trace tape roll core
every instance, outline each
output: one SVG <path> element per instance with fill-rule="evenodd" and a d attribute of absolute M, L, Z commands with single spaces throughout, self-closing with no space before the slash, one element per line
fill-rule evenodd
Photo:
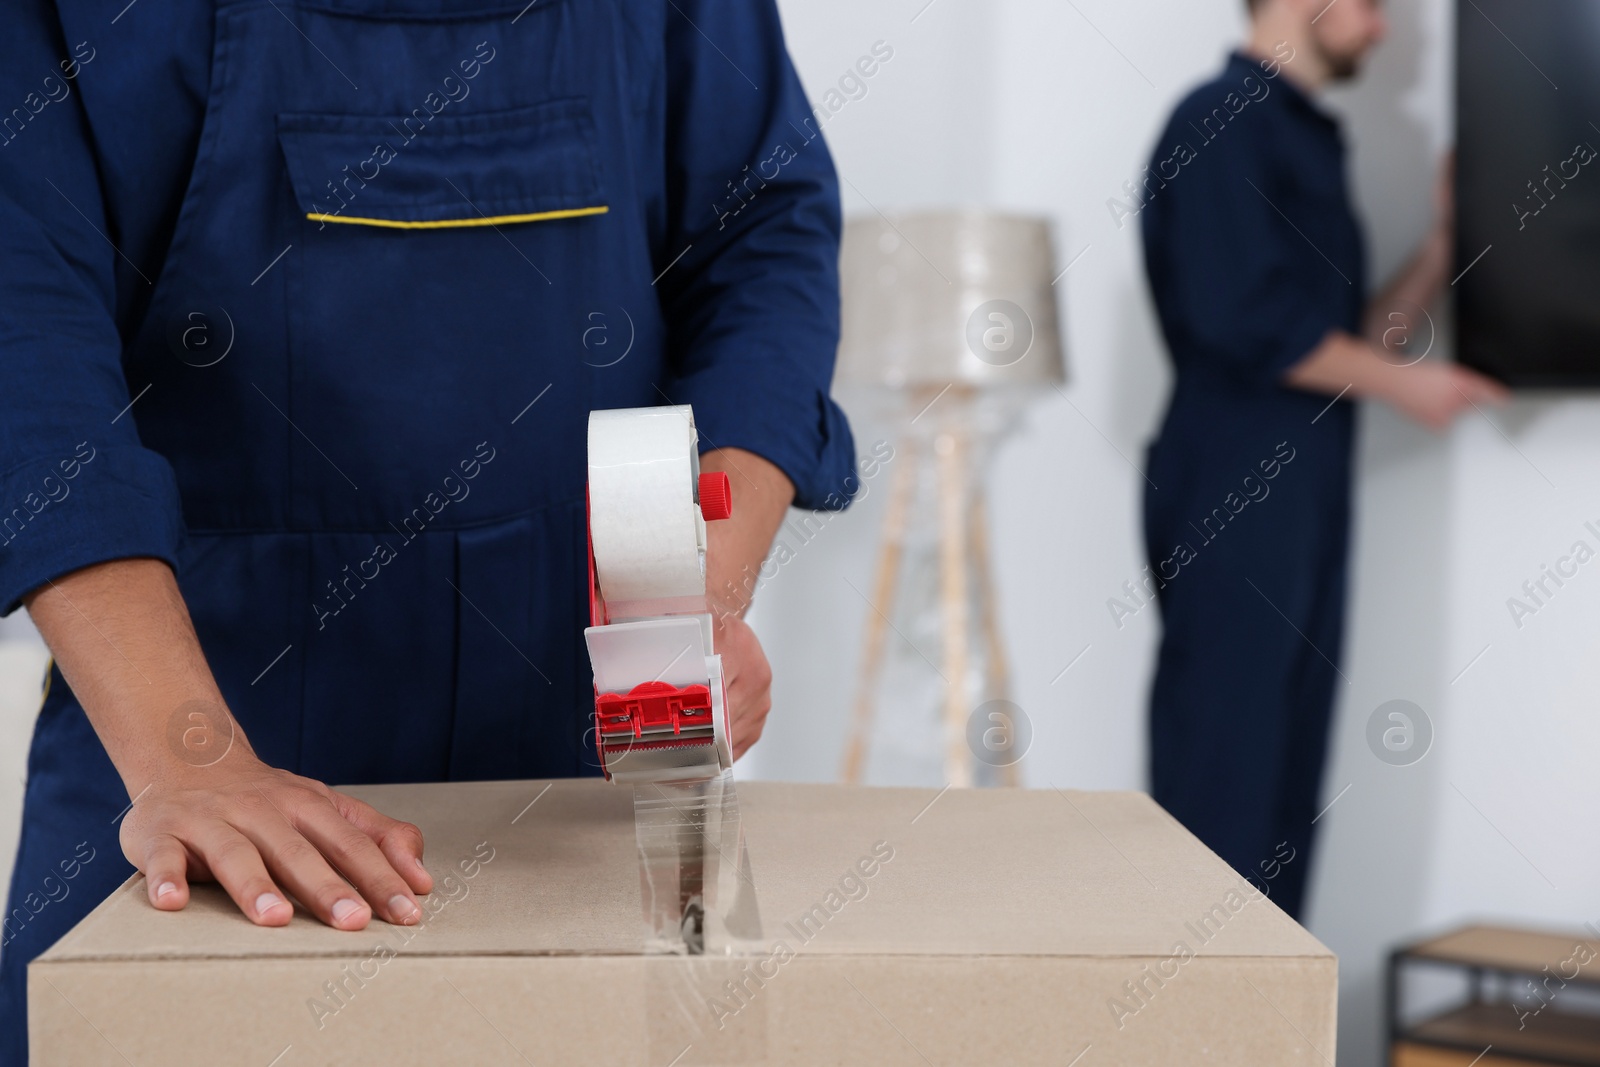
<path fill-rule="evenodd" d="M 588 460 L 590 527 L 599 587 L 608 605 L 705 596 L 705 527 L 696 498 L 699 473 L 697 435 L 690 406 L 591 411 L 588 429 Z"/>

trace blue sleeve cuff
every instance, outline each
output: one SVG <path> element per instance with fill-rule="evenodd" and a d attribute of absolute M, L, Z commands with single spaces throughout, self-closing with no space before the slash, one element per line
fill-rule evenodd
<path fill-rule="evenodd" d="M 0 617 L 13 613 L 27 594 L 56 578 L 89 565 L 118 558 L 151 557 L 164 560 L 176 569 L 184 537 L 180 498 L 172 468 L 161 456 L 144 448 L 95 448 L 86 442 L 73 455 L 31 461 L 0 476 Z"/>
<path fill-rule="evenodd" d="M 1263 373 L 1268 382 L 1281 385 L 1290 369 L 1310 355 L 1333 331 L 1343 329 L 1343 323 L 1336 321 L 1331 315 L 1309 314 L 1289 325 L 1276 349 L 1267 360 L 1263 368 Z"/>
<path fill-rule="evenodd" d="M 702 451 L 731 447 L 748 450 L 776 465 L 795 486 L 794 507 L 813 510 L 843 510 L 856 489 L 854 441 L 844 413 L 827 394 L 801 375 L 786 376 L 763 364 L 721 362 L 677 381 L 667 390 L 674 403 L 692 404 Z"/>

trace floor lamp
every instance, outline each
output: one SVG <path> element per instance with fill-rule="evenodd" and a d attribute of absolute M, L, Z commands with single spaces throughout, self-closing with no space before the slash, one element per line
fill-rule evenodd
<path fill-rule="evenodd" d="M 848 783 L 862 782 L 874 737 L 882 733 L 914 745 L 936 737 L 947 783 L 1020 785 L 1019 763 L 1032 733 L 1026 717 L 1010 701 L 1009 672 L 997 617 L 983 477 L 995 449 L 1035 397 L 1065 380 L 1053 285 L 1055 275 L 1049 224 L 1042 219 L 974 209 L 856 218 L 846 223 L 841 259 L 843 326 L 836 383 L 892 428 L 896 451 L 879 542 L 849 736 L 839 774 Z"/>

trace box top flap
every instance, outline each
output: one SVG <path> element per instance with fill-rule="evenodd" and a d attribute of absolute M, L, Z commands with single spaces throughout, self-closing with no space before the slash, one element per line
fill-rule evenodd
<path fill-rule="evenodd" d="M 1332 957 L 1330 953 L 1143 794 L 1056 791 L 876 788 L 749 782 L 737 785 L 743 839 L 764 945 L 782 939 L 792 948 L 821 954 L 1167 957 L 1184 950 L 1202 956 Z M 424 830 L 427 865 L 438 882 L 420 926 L 405 929 L 375 921 L 361 933 L 333 931 L 302 911 L 283 929 L 256 928 L 215 885 L 195 885 L 190 906 L 181 913 L 160 913 L 149 905 L 142 876 L 131 878 L 40 960 L 334 957 L 361 959 L 385 946 L 408 955 L 638 955 L 647 949 L 640 850 L 636 843 L 632 789 L 591 779 L 353 787 L 347 791 Z"/>

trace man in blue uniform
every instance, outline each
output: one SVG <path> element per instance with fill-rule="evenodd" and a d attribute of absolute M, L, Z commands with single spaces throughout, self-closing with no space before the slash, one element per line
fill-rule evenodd
<path fill-rule="evenodd" d="M 25 966 L 137 867 L 157 908 L 183 908 L 193 879 L 217 879 L 254 923 L 288 923 L 290 894 L 336 928 L 415 921 L 430 883 L 418 833 L 322 784 L 595 774 L 585 650 L 585 423 L 590 409 L 692 403 L 708 469 L 729 471 L 740 502 L 733 521 L 713 525 L 708 555 L 738 753 L 755 741 L 768 707 L 766 659 L 741 616 L 742 573 L 759 565 L 787 505 L 842 508 L 852 488 L 849 428 L 827 394 L 837 336 L 838 195 L 831 161 L 787 56 L 772 0 L 238 0 L 17 0 L 0 43 L 0 611 L 26 604 L 55 656 L 31 751 L 22 834 L 0 949 L 0 1061 L 23 1062 Z"/>
<path fill-rule="evenodd" d="M 1441 428 L 1470 404 L 1500 399 L 1501 387 L 1462 367 L 1410 355 L 1405 344 L 1426 345 L 1423 308 L 1441 289 L 1450 260 L 1448 197 L 1430 237 L 1388 290 L 1367 303 L 1361 235 L 1351 209 L 1340 130 L 1311 94 L 1330 81 L 1350 77 L 1386 28 L 1376 0 L 1259 0 L 1252 4 L 1252 37 L 1219 75 L 1184 99 L 1157 144 L 1139 203 L 1149 280 L 1176 371 L 1175 391 L 1149 460 L 1144 519 L 1149 583 L 1160 599 L 1164 630 L 1151 698 L 1151 776 L 1155 799 L 1294 916 L 1301 908 L 1341 645 L 1346 573 L 1354 399 L 1379 397 L 1432 428 Z"/>

